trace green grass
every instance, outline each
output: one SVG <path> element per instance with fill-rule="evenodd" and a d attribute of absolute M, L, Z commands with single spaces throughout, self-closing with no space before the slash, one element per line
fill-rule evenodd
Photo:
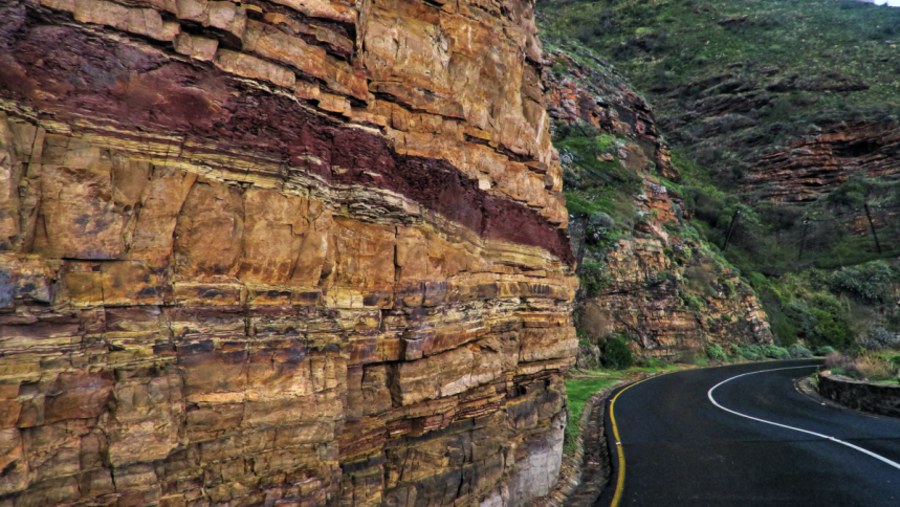
<path fill-rule="evenodd" d="M 662 132 L 672 146 L 672 162 L 680 176 L 661 180 L 671 193 L 682 199 L 687 223 L 666 223 L 666 230 L 684 246 L 666 249 L 674 275 L 662 281 L 674 283 L 680 305 L 705 319 L 716 294 L 742 298 L 748 292 L 744 284 L 732 282 L 736 273 L 749 281 L 759 295 L 781 348 L 797 343 L 814 348 L 830 345 L 845 350 L 870 327 L 900 328 L 900 312 L 888 304 L 897 299 L 900 282 L 888 279 L 881 259 L 900 267 L 900 222 L 892 218 L 900 209 L 900 180 L 881 177 L 853 177 L 824 198 L 801 206 L 765 202 L 740 180 L 753 159 L 769 149 L 833 123 L 858 120 L 877 121 L 900 114 L 900 9 L 881 8 L 846 0 L 745 0 L 540 0 L 537 8 L 545 48 L 564 51 L 592 72 L 571 72 L 557 61 L 551 72 L 585 86 L 600 81 L 610 90 L 628 89 L 628 80 L 651 104 Z M 582 252 L 580 297 L 597 295 L 614 281 L 606 267 L 606 256 L 620 238 L 633 236 L 642 219 L 633 197 L 642 191 L 639 177 L 649 174 L 659 177 L 651 163 L 642 172 L 617 155 L 636 141 L 579 123 L 554 127 L 554 140 L 563 161 L 565 190 L 572 223 L 586 231 Z M 860 211 L 865 204 L 872 208 L 882 245 L 879 251 Z M 832 87 L 840 81 L 865 84 L 865 89 L 843 91 L 813 89 L 822 84 Z M 784 355 L 785 349 L 733 351 L 729 354 L 751 356 Z M 701 130 L 738 114 L 742 123 Z M 763 102 L 740 111 L 741 102 L 763 97 Z M 792 90 L 781 87 L 792 80 L 802 85 Z M 712 106 L 724 100 L 726 115 Z"/>
<path fill-rule="evenodd" d="M 592 395 L 606 387 L 611 386 L 622 379 L 604 375 L 593 376 L 585 374 L 585 375 L 567 379 L 566 385 L 568 409 L 569 413 L 565 432 L 564 447 L 567 454 L 574 452 L 575 442 L 580 434 L 580 422 L 585 404 Z"/>
<path fill-rule="evenodd" d="M 575 449 L 575 443 L 580 434 L 580 422 L 585 405 L 590 397 L 602 389 L 623 381 L 636 378 L 641 375 L 647 375 L 686 368 L 686 365 L 668 365 L 640 366 L 634 367 L 624 370 L 599 369 L 595 370 L 577 370 L 572 372 L 566 380 L 567 403 L 569 414 L 565 430 L 564 449 L 565 454 L 571 455 Z"/>
<path fill-rule="evenodd" d="M 543 0 L 537 9 L 543 16 L 542 28 L 547 36 L 561 40 L 576 40 L 612 61 L 642 90 L 651 94 L 663 114 L 679 113 L 692 94 L 682 96 L 670 93 L 707 78 L 729 73 L 736 77 L 777 82 L 796 74 L 801 78 L 824 76 L 830 71 L 867 83 L 869 89 L 851 92 L 827 94 L 799 91 L 778 94 L 774 103 L 763 107 L 762 115 L 767 121 L 785 123 L 797 129 L 805 128 L 804 123 L 827 111 L 845 115 L 848 111 L 883 108 L 900 103 L 900 80 L 897 73 L 900 9 L 879 8 L 846 0 L 807 0 L 799 3 L 776 0 L 747 0 L 740 2 L 721 0 L 670 0 L 574 1 L 566 2 Z"/>

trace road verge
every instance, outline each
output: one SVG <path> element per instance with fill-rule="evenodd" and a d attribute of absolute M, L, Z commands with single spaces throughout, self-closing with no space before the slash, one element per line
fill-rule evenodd
<path fill-rule="evenodd" d="M 610 452 L 608 447 L 604 423 L 606 415 L 607 401 L 612 393 L 621 387 L 641 379 L 628 379 L 604 388 L 590 397 L 586 403 L 579 422 L 581 430 L 574 443 L 574 452 L 564 455 L 560 475 L 551 493 L 538 504 L 543 507 L 578 506 L 590 506 L 599 496 L 610 480 L 611 464 Z"/>

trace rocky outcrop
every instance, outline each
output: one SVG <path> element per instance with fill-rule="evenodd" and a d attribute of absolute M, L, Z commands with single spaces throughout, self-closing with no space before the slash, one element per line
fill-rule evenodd
<path fill-rule="evenodd" d="M 44 0 L 6 2 L 0 12 L 0 329 L 0 503 L 12 505 L 183 505 L 460 504 L 517 505 L 548 490 L 559 468 L 565 414 L 562 375 L 573 361 L 576 344 L 570 313 L 575 290 L 558 162 L 549 139 L 531 2 L 358 1 Z"/>
<path fill-rule="evenodd" d="M 581 264 L 582 287 L 577 324 L 587 340 L 595 342 L 612 335 L 628 336 L 630 346 L 641 355 L 683 360 L 704 352 L 708 344 L 769 343 L 774 339 L 764 310 L 754 291 L 740 279 L 739 273 L 702 241 L 697 231 L 687 224 L 684 207 L 677 189 L 678 174 L 647 103 L 606 62 L 579 51 L 577 59 L 554 51 L 546 77 L 550 111 L 558 133 L 565 128 L 572 132 L 591 128 L 617 139 L 617 145 L 599 157 L 609 164 L 615 164 L 638 183 L 630 191 L 627 183 L 614 183 L 624 195 L 611 197 L 630 201 L 630 210 L 613 217 L 601 212 L 594 216 L 583 215 L 572 218 L 573 247 Z M 572 180 L 569 189 L 588 201 L 609 199 L 609 182 L 592 187 L 583 183 L 601 169 L 580 167 L 564 149 L 562 155 L 566 172 Z"/>
<path fill-rule="evenodd" d="M 852 122 L 835 125 L 825 129 L 819 134 L 794 140 L 786 148 L 772 151 L 762 156 L 753 163 L 744 179 L 745 190 L 760 199 L 791 203 L 801 203 L 813 201 L 827 195 L 854 176 L 873 178 L 900 176 L 900 125 L 895 121 L 883 122 Z"/>
<path fill-rule="evenodd" d="M 623 135 L 635 140 L 646 155 L 649 162 L 655 164 L 660 175 L 677 180 L 677 174 L 672 165 L 670 152 L 667 144 L 663 142 L 653 112 L 648 104 L 627 81 L 609 63 L 584 50 L 577 55 L 591 64 L 580 63 L 572 54 L 558 50 L 549 54 L 549 63 L 552 70 L 546 74 L 548 106 L 548 111 L 556 124 L 574 125 L 580 123 L 611 133 Z"/>

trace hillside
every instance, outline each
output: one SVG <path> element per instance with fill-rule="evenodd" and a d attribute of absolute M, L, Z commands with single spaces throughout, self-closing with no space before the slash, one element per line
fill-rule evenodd
<path fill-rule="evenodd" d="M 544 75 L 548 94 L 548 109 L 553 121 L 554 142 L 560 152 L 573 246 L 579 265 L 580 287 L 576 319 L 581 341 L 581 366 L 591 366 L 595 347 L 602 348 L 607 364 L 615 344 L 626 344 L 644 358 L 690 361 L 713 344 L 732 350 L 740 344 L 769 344 L 773 340 L 766 317 L 751 287 L 739 277 L 739 272 L 711 246 L 685 216 L 681 186 L 672 181 L 681 178 L 670 157 L 668 145 L 661 139 L 653 111 L 622 75 L 586 48 L 544 37 L 549 66 Z"/>
<path fill-rule="evenodd" d="M 849 1 L 790 2 L 759 0 L 738 3 L 719 1 L 546 1 L 538 3 L 543 38 L 570 52 L 589 52 L 606 66 L 615 66 L 655 113 L 661 138 L 671 145 L 674 170 L 670 187 L 682 196 L 685 217 L 717 254 L 723 255 L 760 294 L 778 340 L 785 345 L 800 339 L 815 345 L 849 346 L 854 339 L 884 329 L 894 334 L 900 331 L 895 305 L 889 303 L 897 298 L 897 256 L 900 252 L 900 96 L 900 10 Z M 880 296 L 865 296 L 861 287 L 875 287 Z"/>

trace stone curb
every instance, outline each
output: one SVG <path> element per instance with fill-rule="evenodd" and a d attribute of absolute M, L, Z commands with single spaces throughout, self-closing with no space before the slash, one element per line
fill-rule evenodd
<path fill-rule="evenodd" d="M 900 418 L 900 386 L 886 385 L 854 380 L 839 376 L 820 373 L 817 389 L 818 394 L 847 408 L 878 415 Z"/>

